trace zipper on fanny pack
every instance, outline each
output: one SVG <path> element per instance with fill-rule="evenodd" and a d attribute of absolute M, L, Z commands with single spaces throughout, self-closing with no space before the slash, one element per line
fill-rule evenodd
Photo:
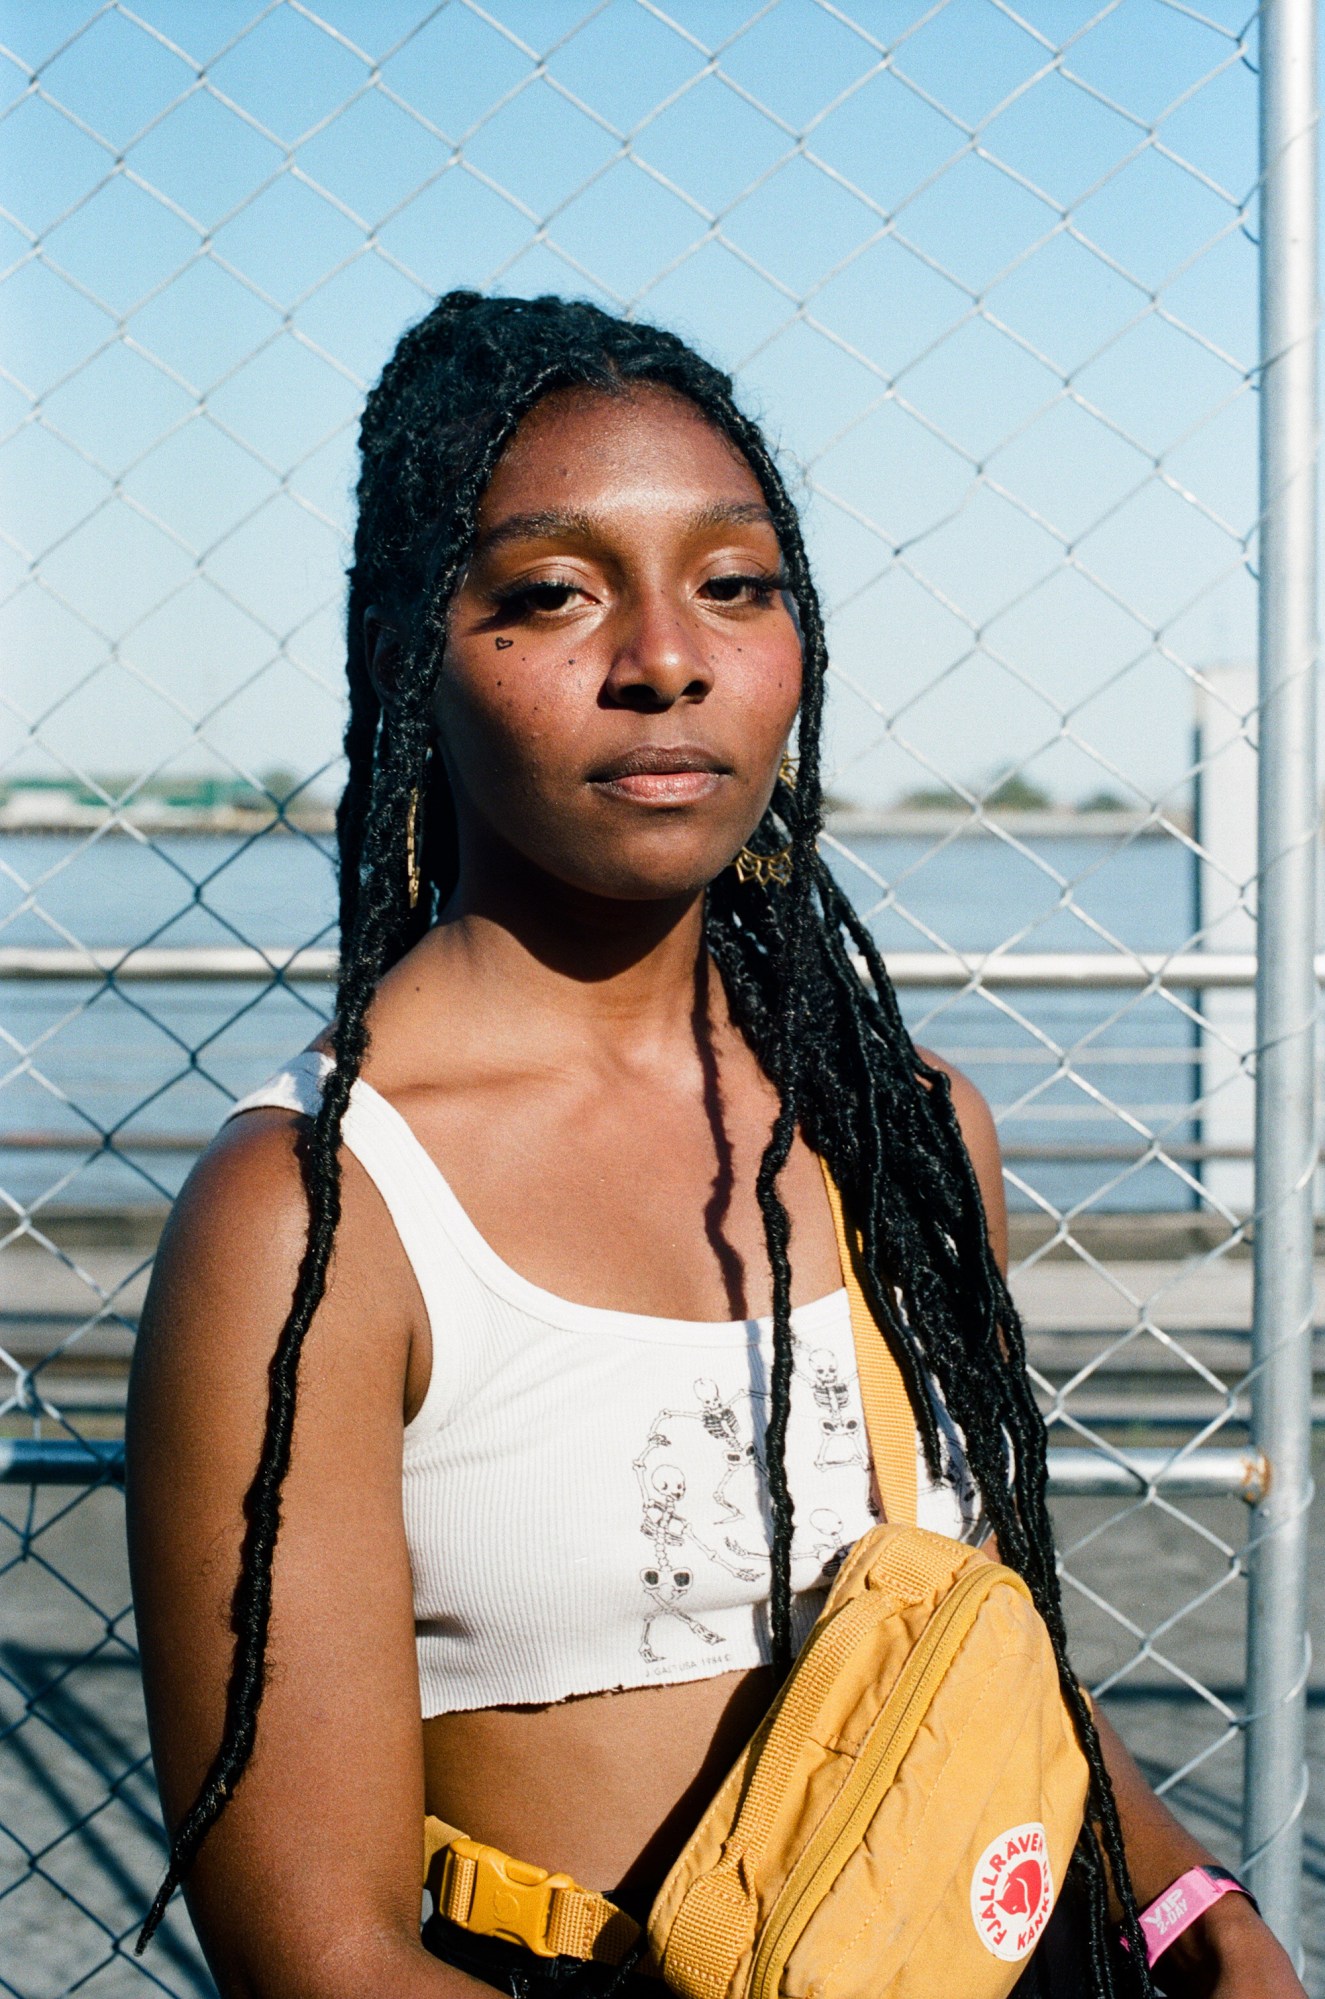
<path fill-rule="evenodd" d="M 757 1945 L 749 1989 L 749 1999 L 775 1999 L 787 1959 L 831 1883 L 859 1842 L 931 1702 L 934 1688 L 946 1672 L 987 1594 L 1004 1583 L 1029 1596 L 1022 1579 L 1002 1566 L 982 1565 L 957 1581 L 916 1644 L 878 1718 L 856 1767 L 788 1878 L 769 1913 Z"/>

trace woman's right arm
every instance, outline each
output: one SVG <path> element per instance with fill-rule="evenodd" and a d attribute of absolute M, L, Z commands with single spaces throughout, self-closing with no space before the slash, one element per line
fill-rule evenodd
<path fill-rule="evenodd" d="M 428 1956 L 419 1943 L 423 1799 L 420 1707 L 401 1495 L 404 1411 L 412 1348 L 420 1333 L 423 1304 L 381 1200 L 355 1161 L 343 1154 L 344 1207 L 326 1296 L 306 1339 L 275 1567 L 267 1682 L 252 1762 L 197 1859 L 185 1889 L 193 1920 L 224 1999 L 354 1999 L 385 1992 L 397 1999 L 456 1999 L 485 1989 Z M 290 1302 L 307 1226 L 293 1120 L 281 1112 L 250 1112 L 226 1128 L 190 1178 L 163 1239 L 135 1355 L 126 1432 L 130 1556 L 154 1761 L 167 1824 L 176 1825 L 193 1799 L 219 1743 L 233 1642 L 229 1619 L 242 1535 L 244 1497 L 257 1463 L 266 1406 L 268 1364 Z"/>

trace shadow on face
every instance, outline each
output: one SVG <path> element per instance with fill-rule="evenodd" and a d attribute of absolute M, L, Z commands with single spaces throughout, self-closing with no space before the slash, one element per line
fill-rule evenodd
<path fill-rule="evenodd" d="M 451 607 L 447 646 L 435 704 L 437 737 L 456 803 L 463 902 L 467 884 L 520 863 L 588 895 L 635 902 L 693 897 L 728 864 L 756 826 L 768 802 L 801 691 L 801 649 L 794 608 L 785 590 L 779 545 L 760 487 L 746 461 L 691 403 L 668 389 L 645 387 L 617 394 L 577 389 L 550 395 L 524 420 L 493 474 L 480 510 L 474 553 Z"/>

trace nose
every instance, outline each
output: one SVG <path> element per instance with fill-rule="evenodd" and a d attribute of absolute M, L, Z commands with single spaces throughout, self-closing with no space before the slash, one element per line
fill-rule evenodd
<path fill-rule="evenodd" d="M 701 701 L 712 687 L 715 673 L 693 622 L 669 594 L 659 589 L 640 592 L 623 608 L 616 643 L 602 694 L 603 704 L 654 713 L 664 712 L 680 701 Z"/>

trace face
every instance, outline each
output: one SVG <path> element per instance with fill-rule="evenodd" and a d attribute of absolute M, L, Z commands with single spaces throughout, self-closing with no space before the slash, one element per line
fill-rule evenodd
<path fill-rule="evenodd" d="M 713 879 L 745 843 L 766 807 L 800 698 L 801 650 L 794 612 L 782 586 L 780 550 L 761 490 L 744 460 L 687 400 L 649 387 L 624 397 L 576 390 L 547 398 L 523 422 L 494 472 L 481 507 L 474 553 L 453 602 L 435 709 L 437 739 L 455 795 L 463 854 L 477 843 L 511 849 L 565 884 L 602 896 L 637 900 L 691 894 Z"/>

